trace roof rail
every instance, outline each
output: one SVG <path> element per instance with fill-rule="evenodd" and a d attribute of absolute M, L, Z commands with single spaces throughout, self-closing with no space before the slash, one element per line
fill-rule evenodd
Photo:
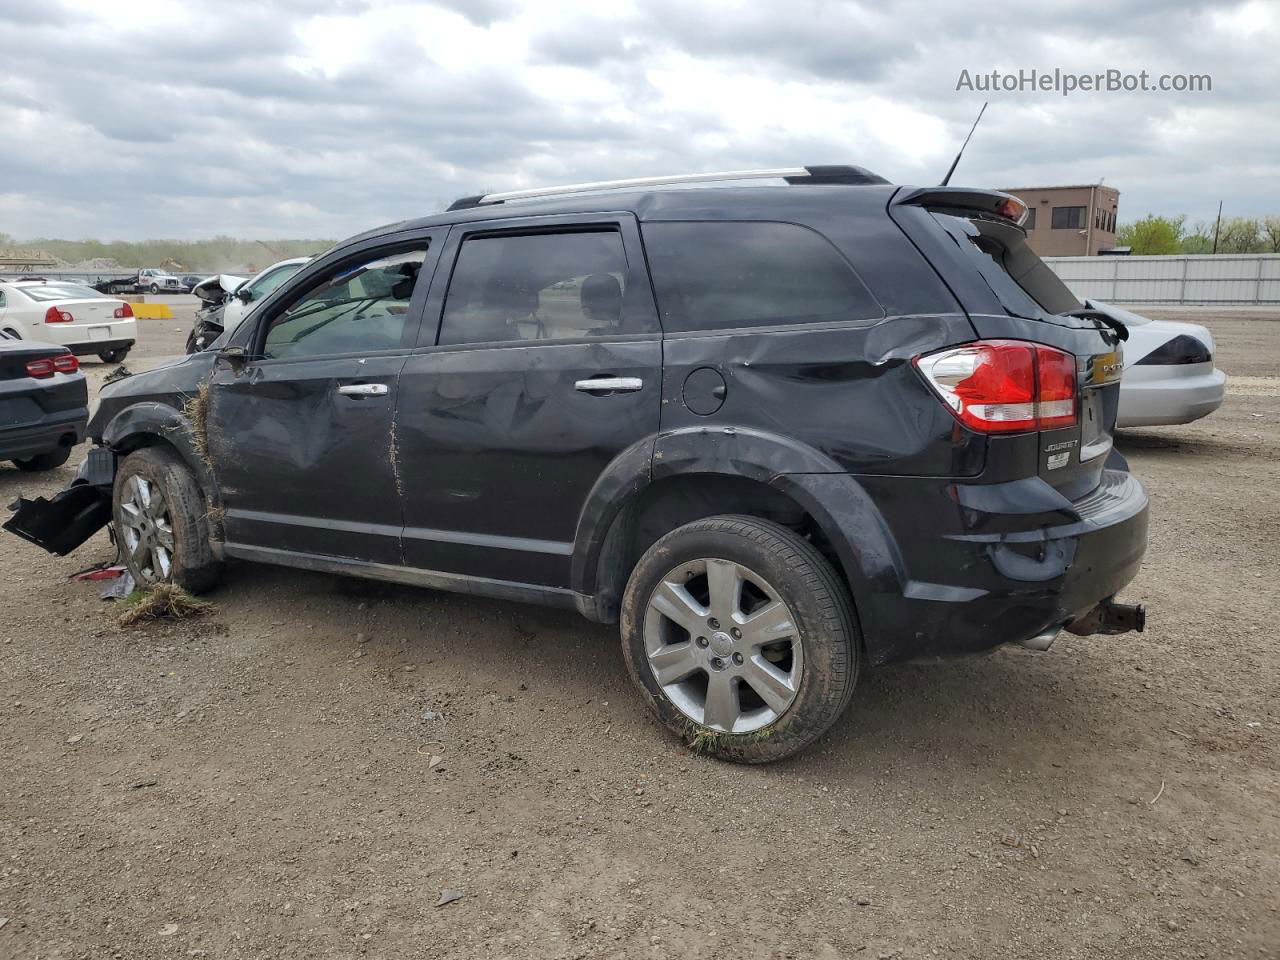
<path fill-rule="evenodd" d="M 834 165 L 728 171 L 661 176 L 582 183 L 562 186 L 545 187 L 464 197 L 455 201 L 448 209 L 453 210 L 502 203 L 509 201 L 540 198 L 617 189 L 642 189 L 669 185 L 736 180 L 767 179 L 782 179 L 791 185 L 808 184 L 886 184 L 887 180 L 861 167 L 849 165 Z"/>

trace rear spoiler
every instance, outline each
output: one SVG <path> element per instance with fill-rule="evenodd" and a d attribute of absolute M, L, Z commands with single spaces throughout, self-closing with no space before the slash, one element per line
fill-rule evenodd
<path fill-rule="evenodd" d="M 894 204 L 907 204 L 928 207 L 945 207 L 975 210 L 1005 219 L 1020 226 L 1027 215 L 1027 205 L 1015 196 L 997 191 L 962 187 L 928 187 L 924 188 L 909 188 L 893 200 Z"/>

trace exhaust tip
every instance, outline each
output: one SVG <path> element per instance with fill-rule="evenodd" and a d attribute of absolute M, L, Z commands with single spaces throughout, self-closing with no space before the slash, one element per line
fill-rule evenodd
<path fill-rule="evenodd" d="M 1032 637 L 1019 641 L 1017 645 L 1027 649 L 1039 652 L 1047 651 L 1061 631 L 1061 626 L 1054 626 Z"/>

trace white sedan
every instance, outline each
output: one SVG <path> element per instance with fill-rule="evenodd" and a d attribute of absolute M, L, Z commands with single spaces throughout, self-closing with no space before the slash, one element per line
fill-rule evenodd
<path fill-rule="evenodd" d="M 19 339 L 40 341 L 62 345 L 77 355 L 98 355 L 104 362 L 117 363 L 125 358 L 138 337 L 136 321 L 130 303 L 106 296 L 85 285 L 51 280 L 0 280 L 0 329 Z"/>
<path fill-rule="evenodd" d="M 1087 307 L 1107 314 L 1128 327 L 1129 337 L 1123 344 L 1124 360 L 1117 425 L 1123 427 L 1183 424 L 1202 418 L 1217 409 L 1224 400 L 1226 376 L 1213 363 L 1214 341 L 1206 327 L 1188 323 L 1150 319 L 1115 306 L 1094 300 L 1087 300 Z"/>

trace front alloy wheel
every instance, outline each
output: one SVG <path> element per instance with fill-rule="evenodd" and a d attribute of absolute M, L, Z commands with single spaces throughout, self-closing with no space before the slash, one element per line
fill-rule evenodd
<path fill-rule="evenodd" d="M 134 569 L 141 573 L 144 580 L 150 582 L 166 581 L 172 574 L 175 539 L 168 505 L 159 484 L 154 483 L 140 475 L 133 475 L 126 481 L 124 496 L 120 503 L 119 517 L 124 547 Z"/>
<path fill-rule="evenodd" d="M 121 558 L 140 587 L 168 581 L 197 594 L 210 589 L 217 581 L 220 567 L 211 546 L 208 503 L 192 472 L 172 449 L 157 446 L 138 449 L 120 460 L 113 487 L 113 516 L 117 531 Z"/>

